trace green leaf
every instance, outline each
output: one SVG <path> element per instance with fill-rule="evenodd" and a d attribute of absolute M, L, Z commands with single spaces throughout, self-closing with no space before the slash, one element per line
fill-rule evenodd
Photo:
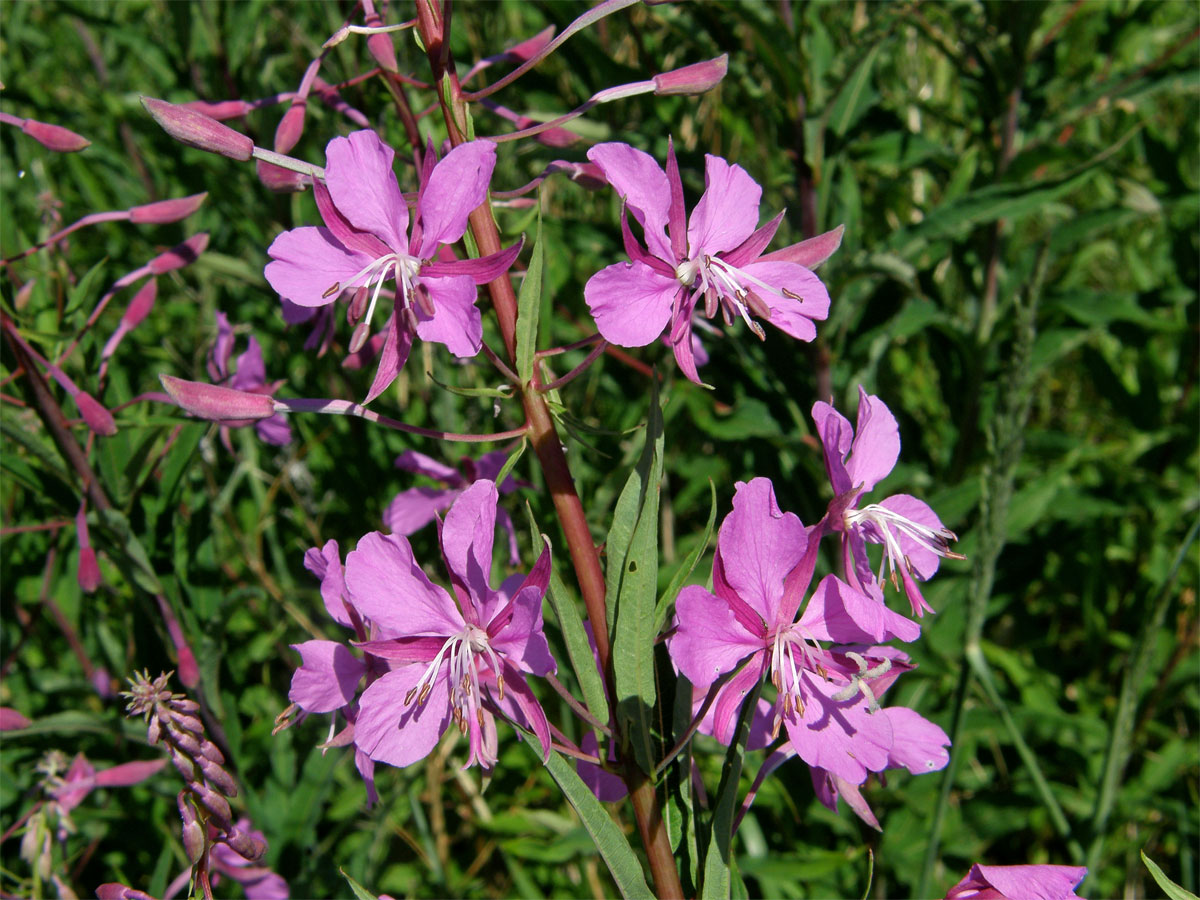
<path fill-rule="evenodd" d="M 656 696 L 654 650 L 657 590 L 659 502 L 664 438 L 662 417 L 656 380 L 652 379 L 652 394 L 642 455 L 618 498 L 606 544 L 606 592 L 611 620 L 614 688 L 621 734 L 629 740 L 635 760 L 649 774 L 656 763 L 651 738 L 651 716 Z"/>
<path fill-rule="evenodd" d="M 346 873 L 344 869 L 339 868 L 340 874 L 345 878 L 349 885 L 352 892 L 357 900 L 377 900 L 377 897 L 367 890 L 353 878 Z"/>
<path fill-rule="evenodd" d="M 840 137 L 844 136 L 853 124 L 860 119 L 878 98 L 871 85 L 871 79 L 874 62 L 882 46 L 882 41 L 871 48 L 837 95 L 828 111 L 830 128 Z"/>
<path fill-rule="evenodd" d="M 539 211 L 535 238 L 527 271 L 519 291 L 516 327 L 516 355 L 517 373 L 523 387 L 528 389 L 532 381 L 543 286 L 544 249 L 539 195 Z"/>
<path fill-rule="evenodd" d="M 449 392 L 460 396 L 471 397 L 483 397 L 511 399 L 513 395 L 512 387 L 506 383 L 496 387 L 476 387 L 470 388 L 453 386 L 443 382 L 431 373 L 427 372 L 428 377 L 439 387 Z"/>
<path fill-rule="evenodd" d="M 1140 851 L 1140 855 L 1143 862 L 1156 882 L 1170 900 L 1198 900 L 1197 895 L 1187 890 L 1169 879 L 1159 866 L 1146 855 L 1144 851 Z"/>
<path fill-rule="evenodd" d="M 96 289 L 97 282 L 102 278 L 108 258 L 103 258 L 93 266 L 76 285 L 69 290 L 67 306 L 64 311 L 64 315 L 69 315 L 79 308 L 90 298 L 99 293 Z"/>
<path fill-rule="evenodd" d="M 548 770 L 579 817 L 608 868 L 618 889 L 624 898 L 646 898 L 652 900 L 653 895 L 647 885 L 639 862 L 625 836 L 604 807 L 578 775 L 574 766 L 555 751 L 551 751 L 547 765 Z"/>
<path fill-rule="evenodd" d="M 559 623 L 571 663 L 589 711 L 601 722 L 607 722 L 609 717 L 608 703 L 604 688 L 583 623 L 583 616 L 552 565 L 547 595 Z M 542 536 L 534 520 L 527 500 L 526 509 L 529 518 L 533 545 L 541 546 Z"/>
<path fill-rule="evenodd" d="M 675 598 L 681 589 L 685 581 L 689 578 L 700 558 L 707 550 L 714 529 L 717 507 L 715 485 L 710 477 L 711 504 L 709 516 L 702 539 L 683 561 L 660 597 L 656 606 L 654 633 L 656 634 L 660 631 L 668 616 Z"/>
<path fill-rule="evenodd" d="M 497 474 L 494 482 L 498 485 L 502 485 L 508 477 L 518 461 L 519 461 L 527 447 L 528 442 L 527 437 L 523 435 L 519 444 L 516 448 L 509 456 L 502 467 Z M 538 546 L 539 542 L 535 534 L 534 547 Z"/>
<path fill-rule="evenodd" d="M 721 781 L 716 796 L 710 838 L 705 852 L 703 884 L 700 897 L 704 900 L 725 900 L 731 896 L 732 828 L 737 802 L 739 783 L 745 755 L 745 747 L 749 734 L 749 728 L 762 686 L 760 679 L 745 700 L 740 713 L 736 730 L 723 764 Z"/>

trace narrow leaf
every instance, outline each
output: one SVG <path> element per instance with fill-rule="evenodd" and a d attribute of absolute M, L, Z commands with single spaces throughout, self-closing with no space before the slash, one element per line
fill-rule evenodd
<path fill-rule="evenodd" d="M 344 869 L 339 868 L 340 874 L 345 878 L 349 885 L 352 892 L 357 900 L 377 900 L 377 897 L 368 891 L 359 883 L 353 878 L 346 873 Z"/>
<path fill-rule="evenodd" d="M 648 887 L 640 864 L 624 835 L 600 802 L 577 774 L 575 767 L 555 751 L 551 751 L 547 765 L 548 770 L 579 817 L 608 868 L 618 889 L 623 897 L 653 899 L 653 895 Z"/>
<path fill-rule="evenodd" d="M 1141 859 L 1158 885 L 1170 900 L 1198 900 L 1197 895 L 1170 880 L 1159 866 L 1148 857 L 1144 851 L 1140 851 Z"/>
<path fill-rule="evenodd" d="M 539 210 L 536 233 L 528 268 L 519 292 L 516 328 L 516 355 L 517 373 L 523 387 L 528 388 L 532 381 L 543 286 L 544 249 L 539 194 Z"/>
<path fill-rule="evenodd" d="M 656 699 L 654 651 L 657 590 L 659 502 L 664 436 L 656 379 L 652 381 L 653 388 L 643 451 L 617 502 L 607 540 L 606 594 L 611 615 L 614 688 L 622 734 L 628 739 L 638 765 L 650 774 L 655 764 L 651 732 L 651 715 Z"/>
<path fill-rule="evenodd" d="M 875 60 L 883 44 L 878 42 L 864 57 L 836 97 L 829 109 L 829 120 L 831 129 L 840 137 L 844 136 L 852 125 L 867 111 L 876 99 L 871 86 L 871 78 Z"/>

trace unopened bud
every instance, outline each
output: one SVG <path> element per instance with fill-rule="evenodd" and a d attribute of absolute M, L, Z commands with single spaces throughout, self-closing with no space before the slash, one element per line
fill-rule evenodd
<path fill-rule="evenodd" d="M 555 33 L 556 27 L 552 25 L 532 37 L 509 48 L 499 55 L 505 60 L 519 64 L 526 62 L 543 51 L 553 38 Z"/>
<path fill-rule="evenodd" d="M 194 865 L 202 858 L 207 847 L 205 830 L 188 798 L 187 791 L 181 791 L 177 797 L 177 805 L 183 822 L 182 829 L 183 843 L 190 862 Z"/>
<path fill-rule="evenodd" d="M 95 895 L 99 900 L 155 900 L 152 896 L 144 892 L 119 883 L 106 883 L 96 887 Z"/>
<path fill-rule="evenodd" d="M 307 185 L 307 176 L 297 172 L 260 159 L 256 161 L 256 168 L 257 174 L 262 184 L 270 190 L 278 193 L 303 191 Z"/>
<path fill-rule="evenodd" d="M 181 268 L 195 261 L 207 248 L 209 237 L 208 232 L 200 232 L 170 250 L 163 253 L 151 260 L 146 267 L 152 274 L 159 275 Z"/>
<path fill-rule="evenodd" d="M 8 707 L 0 707 L 0 731 L 6 731 L 22 729 L 28 726 L 32 722 L 28 718 L 16 710 Z"/>
<path fill-rule="evenodd" d="M 254 110 L 254 105 L 244 100 L 230 100 L 213 102 L 197 100 L 179 104 L 184 108 L 207 116 L 213 119 L 222 120 L 244 116 Z"/>
<path fill-rule="evenodd" d="M 570 168 L 568 176 L 571 180 L 588 190 L 598 190 L 607 186 L 607 180 L 602 169 L 594 163 L 590 162 L 567 163 Z"/>
<path fill-rule="evenodd" d="M 22 123 L 22 131 L 49 149 L 59 152 L 74 152 L 79 151 L 89 146 L 91 141 L 64 127 L 49 124 L 27 119 Z"/>
<path fill-rule="evenodd" d="M 86 593 L 91 594 L 97 590 L 101 582 L 101 577 L 96 554 L 93 547 L 81 547 L 80 550 L 77 577 L 80 588 Z"/>
<path fill-rule="evenodd" d="M 161 721 L 156 717 L 152 717 L 149 722 L 147 737 L 149 745 L 157 745 L 161 737 Z"/>
<path fill-rule="evenodd" d="M 724 54 L 714 59 L 685 66 L 653 77 L 655 95 L 690 95 L 704 93 L 718 84 L 726 76 L 728 65 L 728 54 Z"/>
<path fill-rule="evenodd" d="M 202 756 L 218 765 L 223 765 L 225 762 L 225 758 L 217 746 L 207 739 L 201 740 L 200 751 Z"/>
<path fill-rule="evenodd" d="M 157 280 L 151 277 L 135 295 L 124 312 L 121 320 L 127 328 L 134 328 L 143 321 L 152 309 L 156 299 L 157 291 Z"/>
<path fill-rule="evenodd" d="M 274 151 L 281 153 L 288 153 L 295 146 L 303 132 L 305 118 L 306 106 L 304 102 L 300 101 L 292 104 L 284 114 L 276 130 L 274 138 Z"/>
<path fill-rule="evenodd" d="M 217 120 L 188 108 L 158 99 L 143 96 L 142 104 L 162 128 L 175 139 L 186 145 L 241 161 L 248 161 L 252 158 L 254 143 L 250 138 L 222 124 Z"/>
<path fill-rule="evenodd" d="M 73 397 L 84 421 L 95 434 L 102 436 L 111 436 L 117 433 L 117 427 L 111 414 L 87 392 L 80 390 Z"/>
<path fill-rule="evenodd" d="M 207 192 L 182 198 L 170 199 L 142 205 L 134 207 L 129 210 L 131 222 L 138 224 L 167 224 L 182 220 L 197 210 L 207 197 Z"/>
<path fill-rule="evenodd" d="M 239 791 L 231 775 L 220 766 L 200 756 L 197 761 L 207 781 L 227 797 L 236 797 Z"/>
<path fill-rule="evenodd" d="M 251 861 L 256 861 L 266 854 L 267 848 L 265 841 L 231 827 L 222 840 L 228 846 L 240 855 Z"/>
<path fill-rule="evenodd" d="M 206 786 L 192 783 L 188 785 L 200 804 L 218 821 L 213 822 L 224 830 L 228 827 L 231 817 L 231 811 L 226 799 L 213 789 Z"/>
<path fill-rule="evenodd" d="M 260 419 L 270 418 L 276 412 L 273 399 L 265 394 L 257 394 L 214 385 L 184 380 L 168 375 L 161 375 L 160 380 L 167 393 L 180 408 L 198 417 L 231 425 L 248 424 Z"/>

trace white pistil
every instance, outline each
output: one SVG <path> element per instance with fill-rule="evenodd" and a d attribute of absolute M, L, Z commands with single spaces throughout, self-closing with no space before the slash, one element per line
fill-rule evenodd
<path fill-rule="evenodd" d="M 333 283 L 322 296 L 328 298 L 339 292 L 344 287 L 351 287 L 361 282 L 364 287 L 374 286 L 365 314 L 362 318 L 360 328 L 370 322 L 382 289 L 383 283 L 391 277 L 397 281 L 397 295 L 400 300 L 402 309 L 407 309 L 415 303 L 415 279 L 420 269 L 420 260 L 405 254 L 391 253 L 373 260 L 345 282 Z M 363 332 L 365 341 L 366 328 Z"/>
<path fill-rule="evenodd" d="M 852 699 L 856 694 L 861 693 L 868 703 L 868 712 L 875 713 L 879 708 L 878 703 L 865 679 L 876 678 L 890 671 L 892 663 L 891 658 L 884 658 L 875 668 L 868 668 L 866 658 L 856 652 L 850 651 L 845 654 L 854 662 L 860 671 L 851 675 L 851 681 L 840 691 L 830 698 L 837 702 L 842 702 Z"/>

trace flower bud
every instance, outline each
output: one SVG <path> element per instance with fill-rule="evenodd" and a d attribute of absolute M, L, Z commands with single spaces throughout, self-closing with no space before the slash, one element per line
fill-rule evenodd
<path fill-rule="evenodd" d="M 96 887 L 95 894 L 98 900 L 153 900 L 152 896 L 144 892 L 119 883 L 106 883 Z"/>
<path fill-rule="evenodd" d="M 157 283 L 154 277 L 147 281 L 130 302 L 122 316 L 121 321 L 127 329 L 132 329 L 142 322 L 152 309 L 156 299 L 157 289 Z"/>
<path fill-rule="evenodd" d="M 175 139 L 189 146 L 215 153 L 240 161 L 249 161 L 252 157 L 255 143 L 248 137 L 199 112 L 155 98 L 143 97 L 142 104 L 162 128 Z"/>
<path fill-rule="evenodd" d="M 27 119 L 22 123 L 22 131 L 49 149 L 59 152 L 72 152 L 79 151 L 90 145 L 91 141 L 66 128 Z"/>
<path fill-rule="evenodd" d="M 207 248 L 209 237 L 208 232 L 200 232 L 170 250 L 163 253 L 151 260 L 146 267 L 152 274 L 159 275 L 181 268 L 195 261 Z"/>
<path fill-rule="evenodd" d="M 670 95 L 690 95 L 703 93 L 714 87 L 725 77 L 728 66 L 728 54 L 724 54 L 714 59 L 685 66 L 653 77 L 655 95 L 661 96 Z"/>
<path fill-rule="evenodd" d="M 274 142 L 274 151 L 281 153 L 288 153 L 295 146 L 303 132 L 306 108 L 306 104 L 302 101 L 296 102 L 294 101 L 282 117 L 275 133 Z"/>
<path fill-rule="evenodd" d="M 80 390 L 73 397 L 84 421 L 95 434 L 102 436 L 113 436 L 117 431 L 117 427 L 111 414 L 87 392 Z"/>
<path fill-rule="evenodd" d="M 228 772 L 218 765 L 201 756 L 197 761 L 206 780 L 214 787 L 227 797 L 235 797 L 239 794 L 236 784 Z"/>
<path fill-rule="evenodd" d="M 223 830 L 227 830 L 231 817 L 231 811 L 226 799 L 213 789 L 204 785 L 197 785 L 193 783 L 188 785 L 198 801 L 206 810 L 210 812 L 216 821 L 214 823 Z"/>
<path fill-rule="evenodd" d="M 233 850 L 251 862 L 258 860 L 267 852 L 267 844 L 262 840 L 232 827 L 222 840 Z"/>
<path fill-rule="evenodd" d="M 93 547 L 81 547 L 80 550 L 77 577 L 80 588 L 86 593 L 90 594 L 96 591 L 101 582 L 101 577 L 96 554 Z"/>
<path fill-rule="evenodd" d="M 22 729 L 31 724 L 30 720 L 25 716 L 12 708 L 6 707 L 0 707 L 0 731 L 5 731 Z"/>
<path fill-rule="evenodd" d="M 195 212 L 207 197 L 207 192 L 186 197 L 165 200 L 133 207 L 129 210 L 131 222 L 138 224 L 163 224 L 172 223 L 183 219 Z"/>
<path fill-rule="evenodd" d="M 160 380 L 167 393 L 180 408 L 196 416 L 236 427 L 273 416 L 276 412 L 274 402 L 269 395 L 240 391 L 235 389 L 181 379 L 165 374 L 160 376 Z"/>
<path fill-rule="evenodd" d="M 289 192 L 298 192 L 304 190 L 307 184 L 307 176 L 289 169 L 261 160 L 256 160 L 256 169 L 259 179 L 265 187 L 274 192 L 280 193 Z"/>
<path fill-rule="evenodd" d="M 216 120 L 222 120 L 244 116 L 254 109 L 253 105 L 243 100 L 233 100 L 213 102 L 196 100 L 180 104 L 182 108 L 202 114 Z"/>
<path fill-rule="evenodd" d="M 182 820 L 182 836 L 184 847 L 190 862 L 194 865 L 199 862 L 207 848 L 205 830 L 188 798 L 186 791 L 181 791 L 177 796 L 177 804 Z"/>
<path fill-rule="evenodd" d="M 223 765 L 225 761 L 224 756 L 217 746 L 207 739 L 203 739 L 200 745 L 200 752 L 202 756 L 218 765 Z"/>

